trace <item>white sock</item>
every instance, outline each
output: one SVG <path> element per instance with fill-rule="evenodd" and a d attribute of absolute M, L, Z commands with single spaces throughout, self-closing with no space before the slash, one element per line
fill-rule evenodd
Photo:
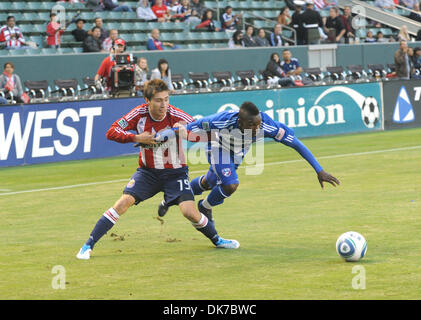
<path fill-rule="evenodd" d="M 212 208 L 212 207 L 207 200 L 208 199 L 204 199 L 202 202 L 202 206 L 206 208 L 207 209 L 211 210 Z"/>

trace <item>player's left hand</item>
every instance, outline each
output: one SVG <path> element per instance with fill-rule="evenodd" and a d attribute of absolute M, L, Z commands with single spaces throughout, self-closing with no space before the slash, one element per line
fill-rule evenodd
<path fill-rule="evenodd" d="M 331 184 L 335 187 L 338 185 L 340 185 L 340 181 L 336 178 L 323 170 L 318 173 L 318 179 L 320 184 L 323 189 L 324 187 L 323 182 L 327 182 Z"/>

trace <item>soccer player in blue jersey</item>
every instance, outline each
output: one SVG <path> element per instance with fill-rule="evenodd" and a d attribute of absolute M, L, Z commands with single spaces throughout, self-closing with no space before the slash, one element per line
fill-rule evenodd
<path fill-rule="evenodd" d="M 340 184 L 339 180 L 325 171 L 317 161 L 310 151 L 294 134 L 294 130 L 279 122 L 275 121 L 266 114 L 262 112 L 251 102 L 244 102 L 241 106 L 239 111 L 233 111 L 223 112 L 208 116 L 186 125 L 184 134 L 196 134 L 207 133 L 210 139 L 207 144 L 206 150 L 210 167 L 207 173 L 192 180 L 190 184 L 194 195 L 200 195 L 205 191 L 210 191 L 207 197 L 198 203 L 198 210 L 212 221 L 212 208 L 221 204 L 236 191 L 239 185 L 239 180 L 236 170 L 253 143 L 260 139 L 270 138 L 296 150 L 313 168 L 317 174 L 318 179 L 322 189 L 324 181 L 335 186 Z M 162 132 L 157 139 L 167 139 L 175 137 L 176 131 L 171 129 Z M 158 209 L 159 216 L 165 215 L 169 207 L 163 200 Z"/>

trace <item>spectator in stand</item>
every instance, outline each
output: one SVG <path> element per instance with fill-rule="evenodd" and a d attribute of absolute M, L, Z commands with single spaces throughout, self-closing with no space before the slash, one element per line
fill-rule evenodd
<path fill-rule="evenodd" d="M 276 53 L 272 53 L 270 57 L 270 60 L 267 65 L 266 68 L 263 73 L 263 76 L 268 83 L 269 84 L 278 84 L 282 86 L 295 86 L 294 82 L 291 78 L 287 77 L 281 66 L 280 59 L 279 55 Z"/>
<path fill-rule="evenodd" d="M 208 9 L 202 4 L 201 5 L 200 0 L 191 0 L 192 4 L 191 2 L 192 15 L 194 15 L 200 18 L 203 17 L 203 16 Z"/>
<path fill-rule="evenodd" d="M 110 51 L 113 46 L 114 41 L 118 38 L 118 30 L 116 29 L 110 29 L 109 32 L 109 37 L 108 37 L 103 41 L 102 46 L 103 50 L 107 52 L 111 52 Z"/>
<path fill-rule="evenodd" d="M 418 3 L 417 1 L 414 5 L 412 10 L 416 12 L 410 12 L 409 18 L 418 22 L 421 22 L 421 14 L 419 1 Z"/>
<path fill-rule="evenodd" d="M 400 31 L 397 38 L 398 38 L 398 41 L 411 41 L 411 38 L 408 32 L 408 29 L 406 25 L 402 25 L 400 29 Z"/>
<path fill-rule="evenodd" d="M 147 81 L 147 78 L 149 71 L 147 60 L 146 58 L 142 57 L 141 57 L 137 60 L 137 64 L 135 66 L 135 80 L 137 95 L 139 96 L 143 96 L 143 88 Z"/>
<path fill-rule="evenodd" d="M 109 35 L 109 31 L 104 28 L 103 26 L 103 22 L 102 18 L 98 17 L 95 18 L 94 27 L 99 27 L 101 34 L 100 38 L 101 44 Z M 92 29 L 88 31 L 88 35 L 92 35 L 92 33 L 93 27 Z"/>
<path fill-rule="evenodd" d="M 139 5 L 136 11 L 137 15 L 138 18 L 144 20 L 149 21 L 153 20 L 157 20 L 157 18 L 153 11 L 152 10 L 150 4 L 148 0 L 140 0 L 139 3 Z"/>
<path fill-rule="evenodd" d="M 14 65 L 10 62 L 6 62 L 4 65 L 4 72 L 0 76 L 0 90 L 4 92 L 7 97 L 13 97 L 13 100 L 19 103 L 24 103 L 24 93 L 21 82 L 20 78 L 17 74 L 13 74 L 14 70 Z"/>
<path fill-rule="evenodd" d="M 241 23 L 242 16 L 241 14 L 237 14 L 233 15 L 233 9 L 231 6 L 227 6 L 224 11 L 221 21 L 222 27 L 223 29 L 232 30 L 236 30 L 238 25 Z"/>
<path fill-rule="evenodd" d="M 413 9 L 415 4 L 418 4 L 418 0 L 399 0 L 401 1 L 401 5 L 409 9 Z"/>
<path fill-rule="evenodd" d="M 350 39 L 354 39 L 355 37 L 355 31 L 352 26 L 352 20 L 351 7 L 349 6 L 344 6 L 343 14 L 340 17 L 342 21 L 346 31 L 344 35 L 344 37 L 345 43 L 349 44 L 350 43 Z"/>
<path fill-rule="evenodd" d="M 71 33 L 74 37 L 75 41 L 79 42 L 83 42 L 87 37 L 88 36 L 88 32 L 85 30 L 84 29 L 84 25 L 86 22 L 86 20 L 80 18 L 76 20 L 76 27 Z"/>
<path fill-rule="evenodd" d="M 325 32 L 328 36 L 328 40 L 329 42 L 338 43 L 344 43 L 345 41 L 344 36 L 346 32 L 346 30 L 341 18 L 339 16 L 339 9 L 336 7 L 332 7 L 329 11 L 329 17 L 327 18 L 324 30 Z"/>
<path fill-rule="evenodd" d="M 258 47 L 269 47 L 270 45 L 268 40 L 266 36 L 266 32 L 265 32 L 264 28 L 259 28 L 256 36 L 255 37 L 255 42 Z"/>
<path fill-rule="evenodd" d="M 244 46 L 247 47 L 256 47 L 258 46 L 255 39 L 254 34 L 254 27 L 251 25 L 247 25 L 245 34 L 243 37 Z"/>
<path fill-rule="evenodd" d="M 51 48 L 59 48 L 61 43 L 61 35 L 65 32 L 65 28 L 63 29 L 62 30 L 61 25 L 57 22 L 57 14 L 52 12 L 51 14 L 50 12 L 50 21 L 47 25 L 46 29 L 47 37 L 47 45 Z"/>
<path fill-rule="evenodd" d="M 327 0 L 314 0 L 315 9 L 318 11 L 327 9 L 334 6 L 337 6 L 337 1 L 335 0 L 331 1 Z"/>
<path fill-rule="evenodd" d="M 368 43 L 372 43 L 376 42 L 376 38 L 374 38 L 373 33 L 372 31 L 368 31 L 366 34 L 365 40 L 364 42 Z"/>
<path fill-rule="evenodd" d="M 233 34 L 232 38 L 229 40 L 228 45 L 229 48 L 241 48 L 245 46 L 244 44 L 242 31 L 240 30 L 236 30 Z"/>
<path fill-rule="evenodd" d="M 376 42 L 383 43 L 388 42 L 388 39 L 386 39 L 381 31 L 378 31 L 376 35 Z"/>
<path fill-rule="evenodd" d="M 391 10 L 395 9 L 395 2 L 392 0 L 375 0 L 375 1 L 374 5 L 380 8 L 384 9 Z"/>
<path fill-rule="evenodd" d="M 133 10 L 130 6 L 126 5 L 119 5 L 118 0 L 101 0 L 103 6 L 103 10 L 107 11 L 124 12 L 133 12 Z"/>
<path fill-rule="evenodd" d="M 410 47 L 409 49 L 407 42 L 401 39 L 400 44 L 400 48 L 395 52 L 394 56 L 395 68 L 397 77 L 401 79 L 408 79 L 410 78 L 411 70 L 411 58 L 413 55 L 413 51 Z"/>
<path fill-rule="evenodd" d="M 195 27 L 197 29 L 202 29 L 206 28 L 208 32 L 209 31 L 212 32 L 216 31 L 220 31 L 220 28 L 217 28 L 215 22 L 215 21 L 213 18 L 213 11 L 209 9 L 203 14 L 203 16 L 200 24 Z"/>
<path fill-rule="evenodd" d="M 297 41 L 297 45 L 303 45 L 305 42 L 305 30 L 303 26 L 302 18 L 302 14 L 303 14 L 302 8 L 305 4 L 305 2 L 301 0 L 295 0 L 294 3 L 295 8 L 294 6 L 295 11 L 292 16 L 291 21 L 291 25 L 294 29 L 296 31 Z"/>
<path fill-rule="evenodd" d="M 173 18 L 173 16 L 177 14 L 177 11 L 178 9 L 181 5 L 179 0 L 167 0 L 169 1 L 164 1 L 163 4 L 167 7 L 169 11 L 169 15 Z"/>
<path fill-rule="evenodd" d="M 192 9 L 191 11 L 189 0 L 181 0 L 181 4 L 177 7 L 176 12 L 176 13 L 173 17 L 173 19 L 174 17 L 176 22 L 181 21 L 183 22 L 189 19 L 190 15 L 191 17 Z"/>
<path fill-rule="evenodd" d="M 320 29 L 324 27 L 322 18 L 319 12 L 314 10 L 314 4 L 313 0 L 306 0 L 306 9 L 301 17 L 304 29 L 305 35 L 305 44 L 315 44 L 320 43 L 321 36 L 320 33 Z"/>
<path fill-rule="evenodd" d="M 160 79 L 164 81 L 167 85 L 170 91 L 173 92 L 174 90 L 171 77 L 171 71 L 169 67 L 168 61 L 164 59 L 160 59 L 158 62 L 157 68 L 153 69 L 151 75 L 151 80 L 158 79 Z"/>
<path fill-rule="evenodd" d="M 281 47 L 283 46 L 282 31 L 282 27 L 279 23 L 275 25 L 274 30 L 270 35 L 269 38 L 269 42 L 271 46 L 276 47 Z"/>
<path fill-rule="evenodd" d="M 279 15 L 277 19 L 278 23 L 283 26 L 289 26 L 291 22 L 290 9 L 286 6 L 282 8 Z"/>
<path fill-rule="evenodd" d="M 413 72 L 411 77 L 417 79 L 421 79 L 421 49 L 420 47 L 416 47 L 413 51 L 412 62 L 413 68 Z"/>
<path fill-rule="evenodd" d="M 104 8 L 100 0 L 87 0 L 85 4 L 85 5 L 87 9 L 91 9 L 93 12 L 102 11 L 104 10 Z"/>
<path fill-rule="evenodd" d="M 20 28 L 16 26 L 16 22 L 14 16 L 8 16 L 6 20 L 6 25 L 0 29 L 0 47 L 4 47 L 7 49 L 25 49 L 29 46 L 26 46 L 26 42 Z"/>
<path fill-rule="evenodd" d="M 126 44 L 124 40 L 120 39 L 116 39 L 114 42 L 113 47 L 111 51 L 111 54 L 106 57 L 102 62 L 94 78 L 97 87 L 101 86 L 100 85 L 101 79 L 104 79 L 106 84 L 105 88 L 107 91 L 111 90 L 112 83 L 111 74 L 112 69 L 116 63 L 114 58 L 113 60 L 113 55 L 120 54 L 124 53 Z"/>
<path fill-rule="evenodd" d="M 151 32 L 151 36 L 148 41 L 147 44 L 147 50 L 163 50 L 165 49 L 164 46 L 169 47 L 173 49 L 178 49 L 179 47 L 170 42 L 161 42 L 159 39 L 160 35 L 160 31 L 157 29 L 153 29 Z"/>
<path fill-rule="evenodd" d="M 296 76 L 300 75 L 303 69 L 302 68 L 299 63 L 298 59 L 294 58 L 291 53 L 290 50 L 286 49 L 282 51 L 282 60 L 280 64 L 280 65 L 286 76 Z"/>
<path fill-rule="evenodd" d="M 100 38 L 101 36 L 101 29 L 98 27 L 93 27 L 91 31 L 91 35 L 88 36 L 85 40 L 83 44 L 83 52 L 105 52 L 102 48 L 102 42 Z"/>
<path fill-rule="evenodd" d="M 421 30 L 420 28 L 417 32 L 416 41 L 421 41 Z"/>
<path fill-rule="evenodd" d="M 171 16 L 170 13 L 170 12 L 166 5 L 163 4 L 163 0 L 156 0 L 155 3 L 156 4 L 152 6 L 152 10 L 157 18 L 158 20 L 158 22 L 165 22 L 170 21 Z"/>

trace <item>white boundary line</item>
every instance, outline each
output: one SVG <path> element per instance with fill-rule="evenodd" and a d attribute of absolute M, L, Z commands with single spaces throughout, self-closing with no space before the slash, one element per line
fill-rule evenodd
<path fill-rule="evenodd" d="M 38 192 L 46 191 L 61 190 L 82 187 L 98 185 L 114 183 L 128 181 L 129 177 L 125 179 L 121 179 L 105 181 L 86 183 L 71 185 L 55 187 L 35 189 L 26 190 L 11 192 L 4 193 L 0 193 L 0 196 L 16 195 L 18 194 Z M 397 148 L 378 150 L 363 152 L 353 153 L 341 154 L 326 156 L 321 156 L 316 159 L 333 159 L 337 158 L 355 156 L 376 154 L 383 153 L 401 151 L 413 150 L 417 149 L 421 149 L 421 145 L 416 146 Z M 294 160 L 290 160 L 275 162 L 266 163 L 261 166 L 279 165 L 283 164 L 294 163 L 298 162 L 305 161 L 304 159 L 298 159 Z M 189 171 L 189 174 L 193 174 L 202 173 L 208 170 L 207 169 L 203 170 Z M 256 166 L 244 166 L 240 168 L 254 167 Z"/>

